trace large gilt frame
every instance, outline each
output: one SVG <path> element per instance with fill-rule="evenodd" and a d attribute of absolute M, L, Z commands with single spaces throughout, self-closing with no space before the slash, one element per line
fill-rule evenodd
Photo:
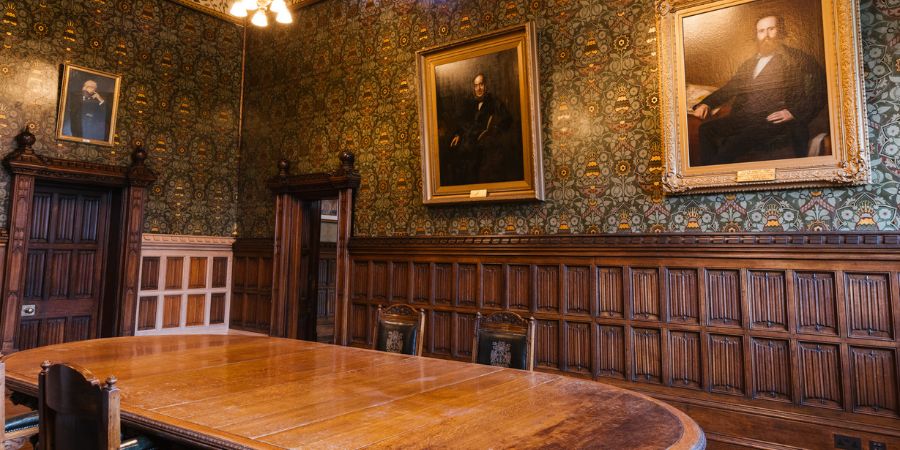
<path fill-rule="evenodd" d="M 420 135 L 422 147 L 423 204 L 437 204 L 526 200 L 544 200 L 540 101 L 537 59 L 537 39 L 534 22 L 523 24 L 483 34 L 461 41 L 422 50 L 417 53 L 418 102 L 420 117 Z M 524 176 L 522 180 L 453 186 L 440 185 L 437 120 L 435 66 L 514 48 L 518 54 L 517 69 L 519 76 L 520 115 L 522 130 Z"/>
<path fill-rule="evenodd" d="M 665 190 L 672 194 L 791 188 L 833 185 L 852 185 L 870 182 L 870 161 L 866 124 L 859 14 L 859 0 L 821 0 L 822 5 L 828 101 L 832 146 L 832 155 L 691 167 L 689 159 L 682 19 L 697 14 L 752 2 L 758 0 L 661 0 L 656 3 L 657 22 L 659 35 L 659 56 L 661 103 L 661 128 L 665 170 L 662 179 Z"/>

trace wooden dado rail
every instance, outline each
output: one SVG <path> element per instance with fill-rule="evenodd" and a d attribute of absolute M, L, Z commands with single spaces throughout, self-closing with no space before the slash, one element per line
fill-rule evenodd
<path fill-rule="evenodd" d="M 714 440 L 761 447 L 773 444 L 834 448 L 834 433 L 860 438 L 866 449 L 868 440 L 900 446 L 900 405 L 898 340 L 900 321 L 900 234 L 878 233 L 788 234 L 539 236 L 489 237 L 355 238 L 350 243 L 352 264 L 349 327 L 351 345 L 365 346 L 370 342 L 374 311 L 379 304 L 407 303 L 426 310 L 425 354 L 429 356 L 469 360 L 475 312 L 509 310 L 537 318 L 536 368 L 592 378 L 641 391 L 675 404 L 690 413 Z"/>

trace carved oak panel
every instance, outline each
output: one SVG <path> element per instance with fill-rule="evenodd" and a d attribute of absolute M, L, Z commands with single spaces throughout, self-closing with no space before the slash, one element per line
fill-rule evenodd
<path fill-rule="evenodd" d="M 635 328 L 633 331 L 633 350 L 632 381 L 655 383 L 660 383 L 662 377 L 661 362 L 661 344 L 660 331 L 656 329 Z"/>
<path fill-rule="evenodd" d="M 431 267 L 429 263 L 413 263 L 413 294 L 412 303 L 430 303 L 432 278 Z"/>
<path fill-rule="evenodd" d="M 797 306 L 797 329 L 798 333 L 833 335 L 837 335 L 838 331 L 835 296 L 834 273 L 811 273 L 797 272 L 795 276 L 795 295 Z"/>
<path fill-rule="evenodd" d="M 455 321 L 454 334 L 453 356 L 459 358 L 470 359 L 472 351 L 472 343 L 474 334 L 475 314 L 455 313 L 454 317 Z"/>
<path fill-rule="evenodd" d="M 591 268 L 587 266 L 569 266 L 566 270 L 566 313 L 571 314 L 580 314 L 589 315 L 591 312 L 591 303 L 594 302 L 594 294 L 591 288 Z"/>
<path fill-rule="evenodd" d="M 668 272 L 668 284 L 667 288 L 669 311 L 669 322 L 678 323 L 694 324 L 699 323 L 699 296 L 697 284 L 697 269 L 670 269 Z"/>
<path fill-rule="evenodd" d="M 853 400 L 853 410 L 857 412 L 894 416 L 898 416 L 898 379 L 896 371 L 896 350 L 888 349 L 850 347 L 851 377 Z"/>
<path fill-rule="evenodd" d="M 785 278 L 784 272 L 766 271 L 767 272 L 749 271 L 748 293 L 750 306 L 751 328 L 771 330 L 788 330 L 786 307 Z"/>
<path fill-rule="evenodd" d="M 670 339 L 669 351 L 670 371 L 670 384 L 675 387 L 679 387 L 699 389 L 701 386 L 701 352 L 700 333 L 684 331 L 672 331 L 669 333 Z"/>
<path fill-rule="evenodd" d="M 709 388 L 711 392 L 739 395 L 743 393 L 744 382 L 743 377 L 743 357 L 742 338 L 738 336 L 710 334 L 709 339 L 709 355 L 708 359 L 710 383 Z"/>
<path fill-rule="evenodd" d="M 459 264 L 457 269 L 458 273 L 457 294 L 457 304 L 460 306 L 475 307 L 477 302 L 478 281 L 477 274 L 477 266 L 474 264 Z"/>
<path fill-rule="evenodd" d="M 753 338 L 751 342 L 752 356 L 752 364 L 753 394 L 754 398 L 762 398 L 772 400 L 791 401 L 791 383 L 790 352 L 788 342 L 783 340 L 761 339 Z"/>
<path fill-rule="evenodd" d="M 623 300 L 622 269 L 614 267 L 597 267 L 598 284 L 599 306 L 598 314 L 600 317 L 617 318 L 624 318 Z"/>
<path fill-rule="evenodd" d="M 559 266 L 549 266 L 539 265 L 536 269 L 536 302 L 538 311 L 555 312 L 559 310 Z"/>
<path fill-rule="evenodd" d="M 351 293 L 353 300 L 365 300 L 368 294 L 368 273 L 369 265 L 367 261 L 355 261 L 352 266 L 353 280 Z"/>
<path fill-rule="evenodd" d="M 625 361 L 624 354 L 625 348 L 623 327 L 619 326 L 610 326 L 600 325 L 598 328 L 598 351 L 597 374 L 602 377 L 625 378 Z"/>
<path fill-rule="evenodd" d="M 498 264 L 483 264 L 482 269 L 483 295 L 483 307 L 488 308 L 499 308 L 503 306 L 503 295 L 505 290 L 503 281 L 503 266 Z"/>
<path fill-rule="evenodd" d="M 389 281 L 389 275 L 387 262 L 381 261 L 374 261 L 371 266 L 372 274 L 372 300 L 382 303 L 386 303 L 388 299 L 387 300 Z"/>
<path fill-rule="evenodd" d="M 843 403 L 840 356 L 840 351 L 837 345 L 818 343 L 802 342 L 798 344 L 799 360 L 801 399 L 802 404 L 819 407 L 842 408 Z"/>
<path fill-rule="evenodd" d="M 434 265 L 434 300 L 435 304 L 446 305 L 450 305 L 452 302 L 452 286 L 453 278 L 452 264 L 439 263 Z"/>
<path fill-rule="evenodd" d="M 509 265 L 508 268 L 509 279 L 508 284 L 508 294 L 509 308 L 515 310 L 530 310 L 530 270 L 529 266 L 519 265 Z"/>
<path fill-rule="evenodd" d="M 550 368 L 559 368 L 559 323 L 556 321 L 542 320 L 538 320 L 536 327 L 535 350 L 535 366 Z"/>
<path fill-rule="evenodd" d="M 409 264 L 405 262 L 392 262 L 391 267 L 392 275 L 391 302 L 408 303 L 408 292 Z"/>
<path fill-rule="evenodd" d="M 632 318 L 640 320 L 645 320 L 658 321 L 660 317 L 659 290 L 659 273 L 658 269 L 637 268 L 632 270 Z"/>
<path fill-rule="evenodd" d="M 740 273 L 736 270 L 707 270 L 706 275 L 706 285 L 707 323 L 712 326 L 741 326 L 742 316 L 740 290 Z"/>
<path fill-rule="evenodd" d="M 452 325 L 451 320 L 452 313 L 444 311 L 432 311 L 431 317 L 431 331 L 430 335 L 431 341 L 429 347 L 431 354 L 450 356 L 452 349 Z"/>
<path fill-rule="evenodd" d="M 890 302 L 891 297 L 888 278 L 886 274 L 852 274 L 846 274 L 847 325 L 850 337 L 892 339 L 893 333 L 892 312 Z"/>
<path fill-rule="evenodd" d="M 575 322 L 565 322 L 566 336 L 566 346 L 565 350 L 566 362 L 566 370 L 571 372 L 591 374 L 591 352 L 590 348 L 591 342 L 591 323 Z"/>

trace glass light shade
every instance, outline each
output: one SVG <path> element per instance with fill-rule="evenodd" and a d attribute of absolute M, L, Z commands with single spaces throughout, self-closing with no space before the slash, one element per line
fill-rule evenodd
<path fill-rule="evenodd" d="M 245 6 L 241 0 L 236 0 L 232 6 L 230 10 L 230 14 L 236 17 L 240 17 L 242 18 L 247 16 L 247 10 Z"/>
<path fill-rule="evenodd" d="M 259 27 L 266 27 L 268 24 L 268 20 L 265 13 L 262 9 L 257 9 L 252 18 L 251 21 L 252 24 Z"/>
<path fill-rule="evenodd" d="M 283 12 L 283 11 L 287 12 L 287 6 L 284 0 L 274 0 L 271 4 L 269 8 L 273 13 L 279 14 Z"/>
<path fill-rule="evenodd" d="M 279 23 L 284 24 L 289 24 L 293 22 L 292 14 L 286 9 L 285 9 L 277 13 L 275 20 Z"/>
<path fill-rule="evenodd" d="M 260 7 L 257 1 L 258 0 L 236 0 L 239 1 L 243 1 L 244 9 L 246 9 L 248 12 L 256 10 Z"/>

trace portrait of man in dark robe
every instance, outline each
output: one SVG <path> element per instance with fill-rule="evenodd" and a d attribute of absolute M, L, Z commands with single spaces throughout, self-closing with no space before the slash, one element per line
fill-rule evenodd
<path fill-rule="evenodd" d="M 512 50 L 445 65 L 436 70 L 438 136 L 440 163 L 440 186 L 458 186 L 523 180 L 525 172 L 523 164 L 523 146 L 520 101 L 518 93 L 519 83 L 516 67 L 516 52 Z"/>
<path fill-rule="evenodd" d="M 783 0 L 767 0 L 743 4 L 707 14 L 727 15 L 733 28 L 754 38 L 749 55 L 739 56 L 732 52 L 722 57 L 715 46 L 708 47 L 706 54 L 694 44 L 715 38 L 721 42 L 735 41 L 712 31 L 704 23 L 704 13 L 685 21 L 685 57 L 691 166 L 701 166 L 798 158 L 831 154 L 828 122 L 826 73 L 823 66 L 822 31 L 810 24 L 821 23 L 820 0 L 798 0 L 802 5 L 790 3 L 791 8 L 800 7 L 803 11 L 791 10 Z M 819 18 L 811 20 L 800 19 L 802 14 Z M 713 22 L 718 18 L 711 16 L 707 20 Z M 783 14 L 792 12 L 790 19 Z"/>

